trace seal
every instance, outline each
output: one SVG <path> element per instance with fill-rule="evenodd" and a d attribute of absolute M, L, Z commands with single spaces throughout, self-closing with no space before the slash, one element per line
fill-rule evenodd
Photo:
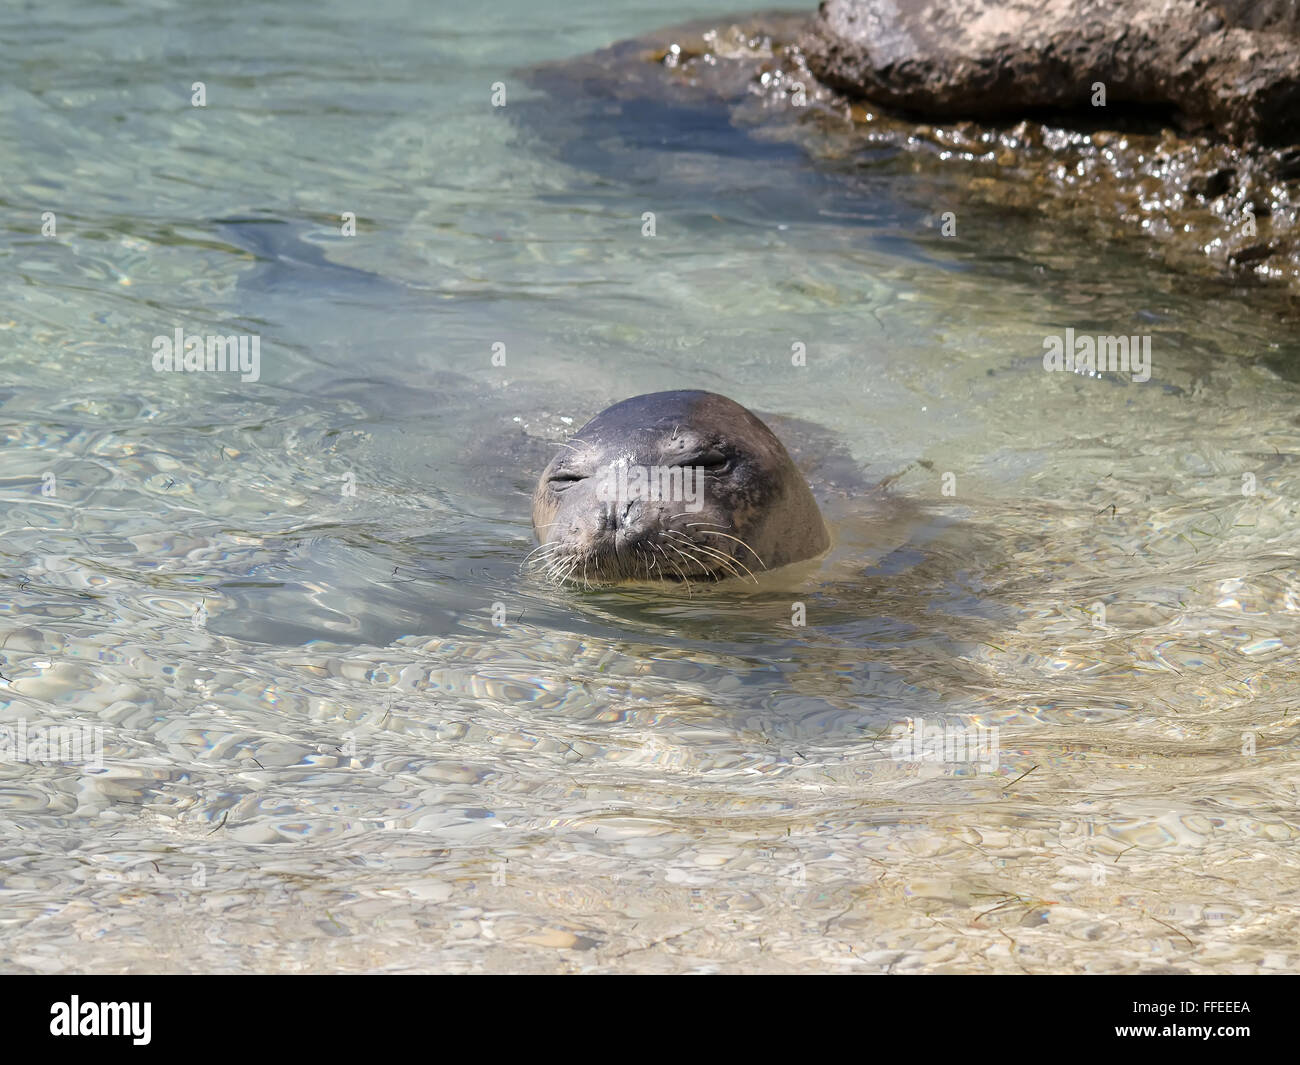
<path fill-rule="evenodd" d="M 811 492 L 783 444 L 761 420 L 743 406 L 717 393 L 684 389 L 636 396 L 611 406 L 586 423 L 555 455 L 542 473 L 533 496 L 532 519 L 539 546 L 528 558 L 556 583 L 695 582 L 740 578 L 757 580 L 756 573 L 814 557 L 827 549 L 830 538 Z"/>

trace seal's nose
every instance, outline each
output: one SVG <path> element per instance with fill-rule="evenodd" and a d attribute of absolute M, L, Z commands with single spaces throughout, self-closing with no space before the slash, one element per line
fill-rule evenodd
<path fill-rule="evenodd" d="M 639 523 L 641 515 L 641 502 L 638 498 L 633 500 L 608 502 L 601 505 L 599 524 L 601 531 L 625 534 Z"/>
<path fill-rule="evenodd" d="M 615 551 L 620 554 L 633 549 L 648 536 L 647 521 L 647 513 L 639 499 L 628 501 L 619 501 L 610 507 L 610 533 L 613 539 Z"/>

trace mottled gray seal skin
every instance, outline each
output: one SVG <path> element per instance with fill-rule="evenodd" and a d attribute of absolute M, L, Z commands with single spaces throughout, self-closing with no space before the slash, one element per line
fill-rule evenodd
<path fill-rule="evenodd" d="M 541 475 L 533 497 L 533 523 L 540 547 L 531 556 L 552 580 L 587 584 L 660 581 L 690 584 L 732 578 L 757 579 L 756 574 L 819 555 L 829 546 L 829 536 L 811 492 L 781 442 L 762 421 L 744 407 L 717 393 L 689 390 L 654 393 L 630 398 L 600 412 L 561 447 Z M 694 498 L 609 497 L 609 471 L 621 465 L 661 471 L 665 485 L 677 466 L 697 489 Z"/>

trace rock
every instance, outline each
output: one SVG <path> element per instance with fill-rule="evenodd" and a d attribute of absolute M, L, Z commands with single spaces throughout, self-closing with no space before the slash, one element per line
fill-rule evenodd
<path fill-rule="evenodd" d="M 1083 239 L 1095 246 L 1142 245 L 1166 266 L 1192 277 L 1229 279 L 1237 289 L 1252 280 L 1252 299 L 1287 316 L 1300 312 L 1300 138 L 1277 148 L 1235 143 L 1210 131 L 1187 133 L 1165 124 L 1123 128 L 1116 105 L 1089 123 L 1072 123 L 1078 114 L 997 115 L 994 121 L 940 120 L 848 98 L 815 78 L 805 53 L 811 17 L 764 14 L 669 27 L 591 54 L 531 68 L 524 75 L 547 96 L 511 107 L 516 119 L 576 164 L 641 185 L 650 177 L 696 195 L 738 165 L 783 166 L 790 185 L 771 201 L 783 221 L 817 222 L 844 212 L 843 195 L 856 196 L 859 180 L 869 185 L 871 198 L 893 197 L 931 213 L 939 202 L 963 218 L 963 237 L 998 249 L 1008 239 L 1017 255 L 1037 241 L 1045 258 L 1060 257 L 1066 240 Z M 1259 25 L 1291 27 L 1300 0 L 1251 6 Z M 1208 22 L 1232 26 L 1237 15 L 1225 5 Z M 1002 232 L 1004 220 L 1018 215 L 1038 221 Z M 830 183 L 808 174 L 803 158 Z M 895 0 L 899 6 L 921 7 L 919 0 Z M 684 149 L 689 149 L 692 166 L 680 165 Z"/>
<path fill-rule="evenodd" d="M 1270 242 L 1259 242 L 1236 249 L 1229 254 L 1229 262 L 1235 265 L 1251 264 L 1268 258 L 1276 250 Z"/>
<path fill-rule="evenodd" d="M 1213 6 L 1223 13 L 1229 24 L 1252 30 L 1266 30 L 1286 32 L 1293 34 L 1300 33 L 1300 2 L 1296 0 L 1222 0 Z"/>
<path fill-rule="evenodd" d="M 1189 179 L 1187 183 L 1188 190 L 1194 194 L 1210 200 L 1226 193 L 1231 187 L 1236 171 L 1228 167 L 1221 167 L 1210 171 L 1193 174 Z"/>
<path fill-rule="evenodd" d="M 1274 156 L 1275 172 L 1279 178 L 1286 179 L 1300 177 L 1300 148 L 1293 148 L 1278 153 Z"/>
<path fill-rule="evenodd" d="M 1300 141 L 1300 4 L 1289 0 L 1040 0 L 825 0 L 800 43 L 809 67 L 818 78 L 843 93 L 926 118 L 1002 119 L 1053 110 L 1092 113 L 1095 120 L 1110 118 L 1095 101 L 1102 85 L 1106 110 L 1173 118 L 1185 128 L 1211 128 L 1240 144 L 1288 145 Z"/>

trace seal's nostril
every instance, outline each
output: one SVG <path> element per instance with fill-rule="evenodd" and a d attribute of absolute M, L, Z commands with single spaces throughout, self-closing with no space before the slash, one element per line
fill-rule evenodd
<path fill-rule="evenodd" d="M 620 515 L 621 509 L 617 503 L 611 502 L 602 502 L 599 506 L 597 526 L 600 531 L 615 531 L 621 526 Z"/>
<path fill-rule="evenodd" d="M 624 530 L 637 520 L 641 511 L 641 504 L 639 499 L 624 502 L 620 501 L 603 504 L 600 510 L 600 527 L 605 530 L 614 531 Z"/>

